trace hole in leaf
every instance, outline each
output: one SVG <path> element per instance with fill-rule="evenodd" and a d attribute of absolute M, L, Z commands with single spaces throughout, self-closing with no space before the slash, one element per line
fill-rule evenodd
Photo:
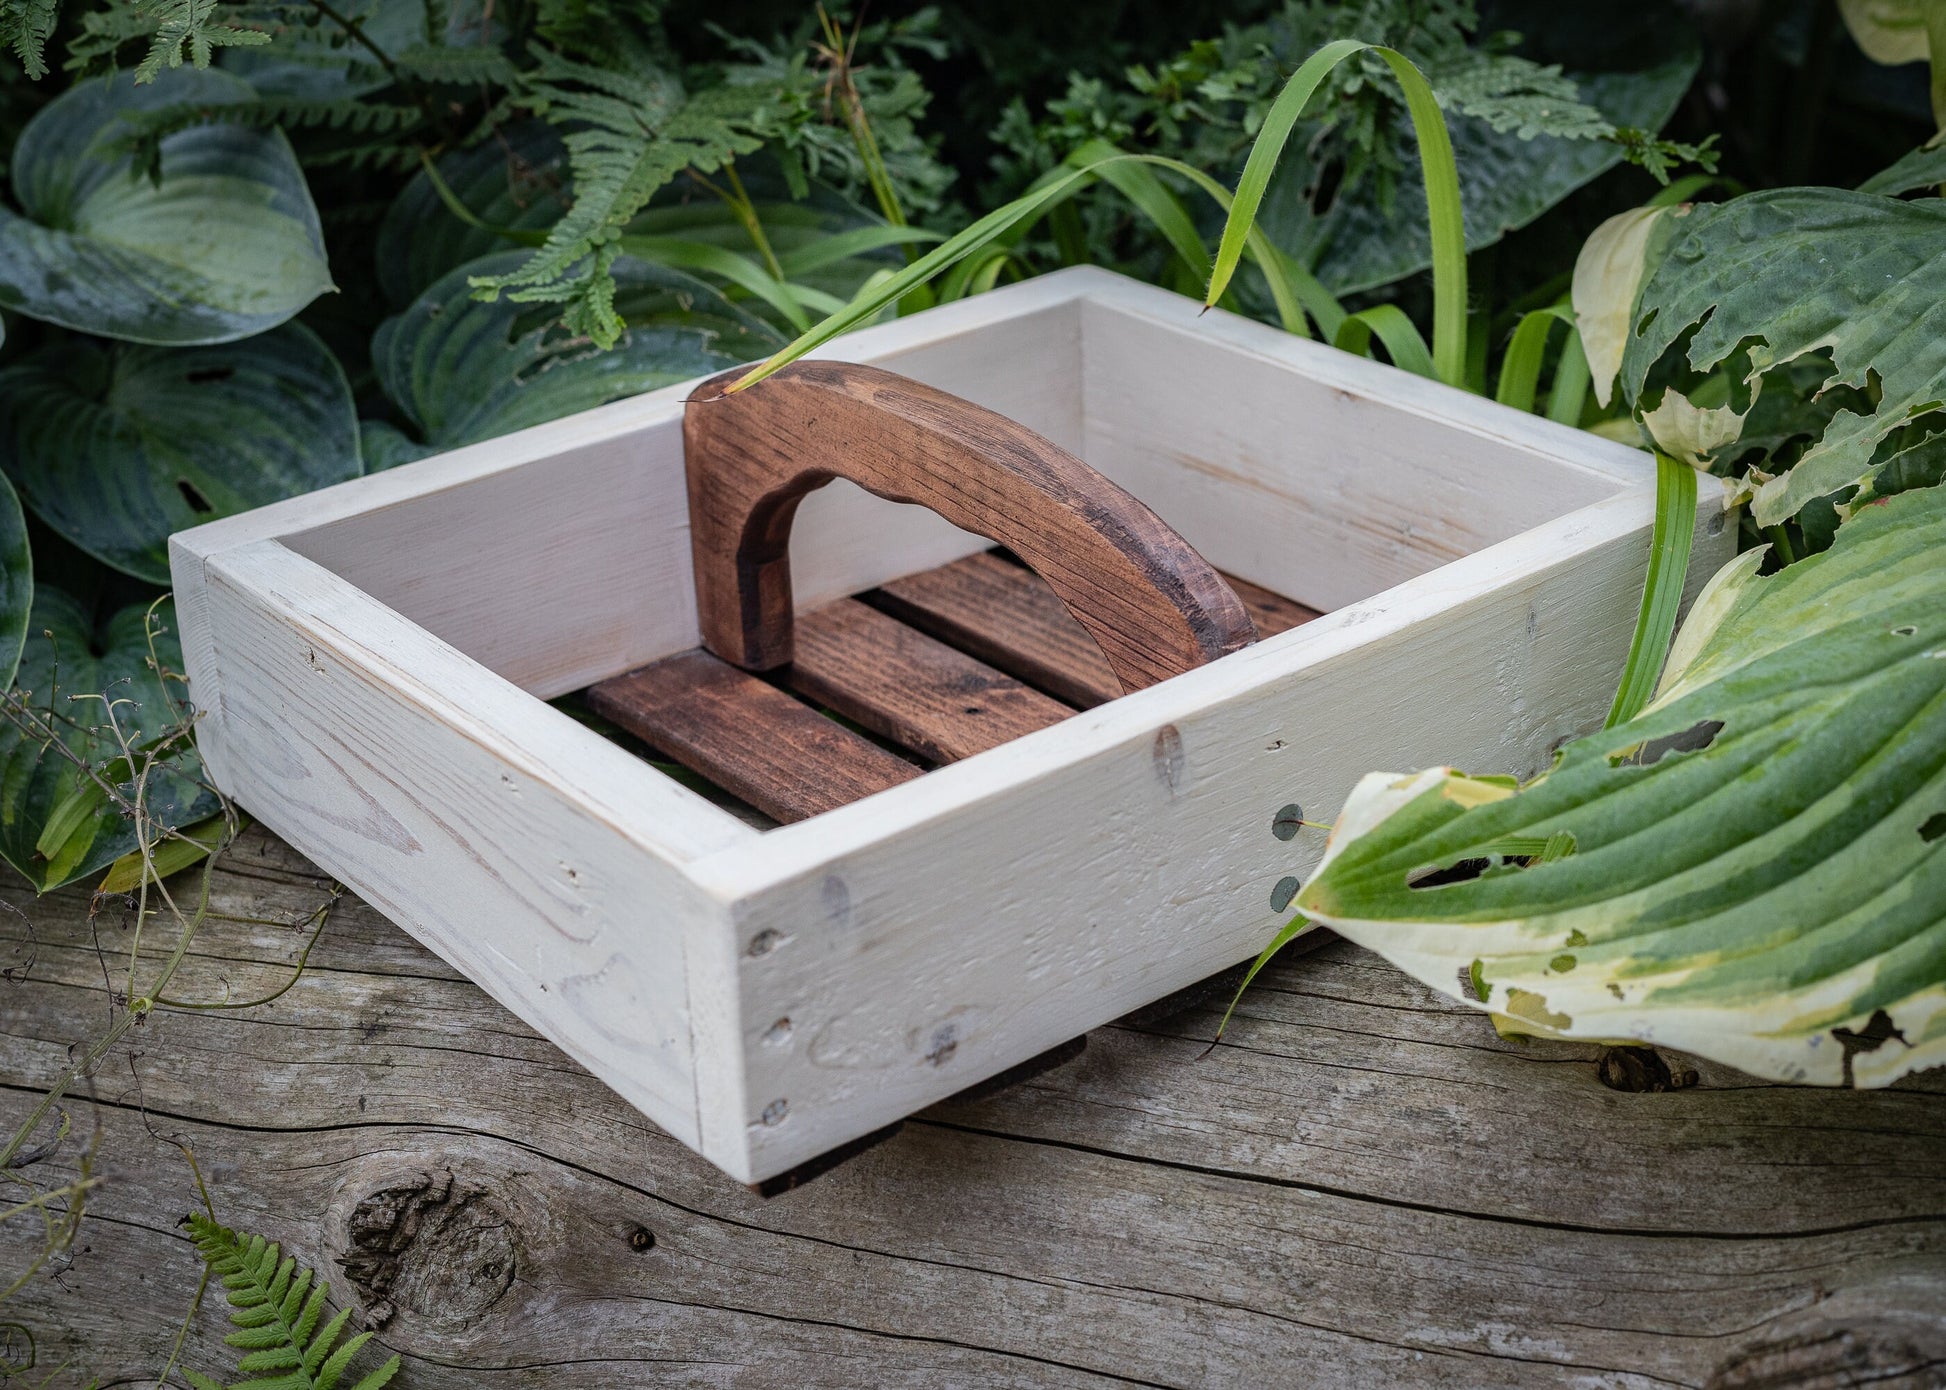
<path fill-rule="evenodd" d="M 1407 877 L 1408 887 L 1415 890 L 1429 889 L 1470 881 L 1479 877 L 1492 866 L 1492 860 L 1485 857 L 1474 857 L 1464 859 L 1444 868 L 1435 867 Z"/>
<path fill-rule="evenodd" d="M 1608 760 L 1611 767 L 1636 766 L 1651 766 L 1670 755 L 1696 752 L 1708 748 L 1725 725 L 1719 720 L 1704 720 L 1676 733 L 1652 739 L 1610 755 Z"/>
<path fill-rule="evenodd" d="M 1658 316 L 1660 309 L 1652 308 L 1638 321 L 1635 330 L 1636 337 L 1642 337 L 1646 335 Z"/>
<path fill-rule="evenodd" d="M 1916 626 L 1910 625 L 1904 625 L 1890 629 L 1891 635 L 1902 637 L 1910 637 L 1916 635 L 1917 631 Z"/>
<path fill-rule="evenodd" d="M 1946 812 L 1932 814 L 1919 828 L 1919 833 L 1922 839 L 1928 843 L 1933 843 L 1946 836 Z"/>
<path fill-rule="evenodd" d="M 192 369 L 185 373 L 185 380 L 190 384 L 206 384 L 227 381 L 235 375 L 236 368 L 227 366 Z"/>
<path fill-rule="evenodd" d="M 196 513 L 206 515 L 214 512 L 215 508 L 201 492 L 188 479 L 178 479 L 177 488 L 188 506 Z"/>

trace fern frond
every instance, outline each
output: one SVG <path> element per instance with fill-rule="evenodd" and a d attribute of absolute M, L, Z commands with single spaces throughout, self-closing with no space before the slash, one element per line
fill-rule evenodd
<path fill-rule="evenodd" d="M 27 76 L 36 80 L 48 72 L 45 56 L 46 45 L 52 35 L 58 18 L 59 0 L 0 0 L 0 44 L 12 50 Z"/>
<path fill-rule="evenodd" d="M 513 85 L 519 76 L 516 67 L 498 47 L 451 47 L 439 44 L 417 44 L 394 55 L 394 63 L 400 73 L 433 84 L 506 87 Z"/>
<path fill-rule="evenodd" d="M 345 1308 L 320 1329 L 318 1325 L 325 1304 L 325 1286 L 312 1272 L 259 1236 L 243 1236 L 198 1212 L 187 1219 L 192 1243 L 227 1293 L 233 1330 L 224 1341 L 242 1352 L 237 1371 L 257 1378 L 231 1390 L 335 1390 L 353 1359 L 373 1334 L 365 1331 L 338 1345 L 352 1310 Z M 396 1354 L 357 1383 L 351 1390 L 378 1390 L 390 1381 L 401 1363 Z M 198 1372 L 184 1371 L 194 1390 L 224 1390 L 220 1383 Z"/>
<path fill-rule="evenodd" d="M 349 147 L 306 153 L 307 165 L 342 164 L 403 168 L 418 161 L 417 146 L 402 137 L 416 130 L 426 118 L 422 108 L 354 99 L 326 101 L 262 96 L 255 101 L 218 104 L 181 103 L 124 113 L 113 128 L 115 133 L 97 144 L 97 153 L 111 157 L 125 155 L 153 181 L 160 181 L 161 142 L 180 131 L 204 125 L 222 124 L 288 131 L 317 130 L 386 137 Z"/>
<path fill-rule="evenodd" d="M 550 122 L 565 127 L 575 201 L 533 255 L 514 272 L 471 281 L 481 298 L 491 299 L 506 291 L 515 300 L 564 304 L 564 323 L 603 347 L 613 346 L 624 326 L 613 308 L 614 285 L 610 271 L 619 235 L 655 192 L 687 169 L 706 174 L 762 144 L 749 129 L 766 94 L 746 87 L 715 87 L 684 100 L 676 80 L 656 69 L 638 65 L 622 70 L 599 69 L 545 50 L 535 50 L 540 62 L 523 102 Z"/>
<path fill-rule="evenodd" d="M 256 25 L 261 17 L 253 8 L 214 0 L 129 0 L 82 15 L 80 32 L 68 43 L 67 69 L 87 74 L 114 66 L 119 51 L 130 42 L 147 41 L 147 51 L 134 71 L 136 83 L 151 83 L 164 67 L 180 67 L 186 58 L 197 68 L 208 68 L 217 47 L 259 46 L 271 42 L 270 32 Z"/>

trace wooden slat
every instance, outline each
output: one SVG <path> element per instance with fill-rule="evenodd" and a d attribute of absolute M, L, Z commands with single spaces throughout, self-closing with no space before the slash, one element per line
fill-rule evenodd
<path fill-rule="evenodd" d="M 1098 648 L 1052 590 L 1029 570 L 989 551 L 886 584 L 878 591 L 883 610 L 1038 688 L 1086 709 L 1119 696 L 1120 688 Z M 1319 615 L 1315 611 L 1252 584 L 1229 579 L 1262 635 L 1271 636 Z"/>
<path fill-rule="evenodd" d="M 886 584 L 879 591 L 885 611 L 1026 682 L 1085 709 L 1115 698 L 1122 692 L 1100 650 L 1052 591 L 1027 569 L 987 552 Z"/>
<path fill-rule="evenodd" d="M 782 823 L 802 820 L 918 776 L 921 770 L 769 684 L 701 651 L 690 651 L 593 685 L 586 694 L 591 709 Z"/>
<path fill-rule="evenodd" d="M 1322 615 L 1319 611 L 1296 602 L 1272 591 L 1225 574 L 1225 579 L 1241 601 L 1253 620 L 1259 639 L 1267 638 L 1300 625 Z"/>
<path fill-rule="evenodd" d="M 935 762 L 955 761 L 1061 721 L 1073 710 L 991 667 L 863 603 L 848 598 L 797 617 L 796 657 L 786 680 L 793 690 Z"/>

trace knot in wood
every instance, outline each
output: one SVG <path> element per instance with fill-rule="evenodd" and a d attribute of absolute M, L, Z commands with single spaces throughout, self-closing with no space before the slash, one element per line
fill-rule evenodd
<path fill-rule="evenodd" d="M 444 1331 L 462 1330 L 478 1323 L 513 1283 L 517 1256 L 511 1221 L 482 1187 L 457 1180 L 449 1170 L 425 1170 L 391 1180 L 359 1201 L 347 1220 L 348 1253 L 337 1260 L 365 1305 L 367 1325 L 384 1326 L 402 1309 Z"/>

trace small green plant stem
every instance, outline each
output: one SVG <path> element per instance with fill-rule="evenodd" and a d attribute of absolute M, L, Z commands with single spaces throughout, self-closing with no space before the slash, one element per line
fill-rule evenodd
<path fill-rule="evenodd" d="M 0 1151 L 0 1173 L 5 1171 L 74 1081 L 91 1073 L 124 1035 L 153 1009 L 154 997 L 165 988 L 187 956 L 197 923 L 208 906 L 211 877 L 215 860 L 213 855 L 203 866 L 197 915 L 188 921 L 145 997 L 129 997 L 112 1024 L 81 1053 L 42 1096 Z"/>
<path fill-rule="evenodd" d="M 350 37 L 369 52 L 396 85 L 404 85 L 404 79 L 391 56 L 365 32 L 361 20 L 344 15 L 326 0 L 308 0 L 315 10 L 337 25 Z"/>
<path fill-rule="evenodd" d="M 1783 562 L 1787 565 L 1796 563 L 1799 558 L 1791 541 L 1786 527 L 1780 524 L 1766 529 L 1765 533 L 1771 540 Z"/>
<path fill-rule="evenodd" d="M 771 275 L 781 282 L 785 279 L 785 274 L 764 231 L 753 200 L 748 195 L 737 171 L 734 160 L 726 160 L 722 170 L 734 196 L 724 194 L 725 199 L 755 245 Z M 704 178 L 705 186 L 715 187 Z"/>

